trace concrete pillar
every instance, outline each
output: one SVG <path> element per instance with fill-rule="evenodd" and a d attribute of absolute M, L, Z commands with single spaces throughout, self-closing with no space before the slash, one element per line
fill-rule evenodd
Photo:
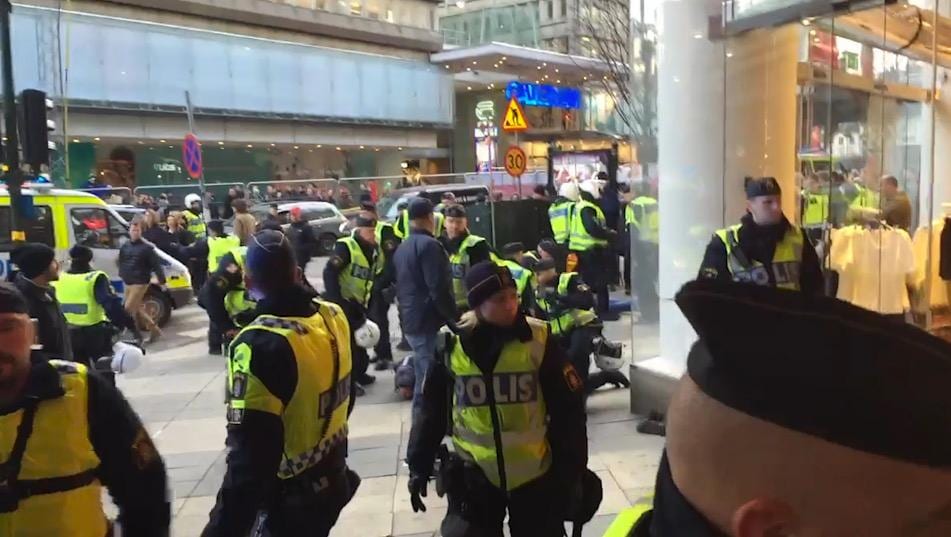
<path fill-rule="evenodd" d="M 725 40 L 712 40 L 707 36 L 710 17 L 720 13 L 720 2 L 714 0 L 666 1 L 660 8 L 658 75 L 660 262 L 659 272 L 660 308 L 660 356 L 640 362 L 632 370 L 632 411 L 664 410 L 674 381 L 685 369 L 686 357 L 696 336 L 672 299 L 684 283 L 695 278 L 708 241 L 716 230 L 738 220 L 745 210 L 744 175 L 775 175 L 784 191 L 784 210 L 792 217 L 797 202 L 795 178 L 796 168 L 798 25 L 760 31 Z M 638 327 L 634 328 L 634 344 L 637 357 Z"/>

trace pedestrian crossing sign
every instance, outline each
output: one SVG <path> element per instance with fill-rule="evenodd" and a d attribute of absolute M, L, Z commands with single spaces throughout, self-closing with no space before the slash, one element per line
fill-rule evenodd
<path fill-rule="evenodd" d="M 509 101 L 504 118 L 502 127 L 504 131 L 508 132 L 519 131 L 523 131 L 528 129 L 528 127 L 522 107 L 517 101 L 515 95 Z"/>

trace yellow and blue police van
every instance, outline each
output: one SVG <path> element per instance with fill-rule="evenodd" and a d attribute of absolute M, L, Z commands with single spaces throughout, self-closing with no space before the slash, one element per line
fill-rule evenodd
<path fill-rule="evenodd" d="M 123 294 L 124 285 L 118 274 L 119 247 L 129 238 L 127 222 L 100 198 L 86 192 L 53 188 L 50 184 L 31 183 L 23 186 L 24 205 L 32 217 L 24 222 L 26 241 L 44 243 L 56 250 L 56 258 L 64 271 L 68 268 L 69 257 L 68 252 L 73 245 L 80 244 L 90 247 L 94 251 L 93 266 L 107 273 L 117 293 Z M 145 299 L 145 307 L 150 316 L 161 325 L 167 323 L 173 310 L 189 303 L 193 296 L 189 272 L 185 265 L 156 247 L 165 273 L 167 291 L 163 291 L 154 277 Z M 15 268 L 10 261 L 10 252 L 14 247 L 10 234 L 11 202 L 6 185 L 0 185 L 0 280 L 6 280 Z"/>

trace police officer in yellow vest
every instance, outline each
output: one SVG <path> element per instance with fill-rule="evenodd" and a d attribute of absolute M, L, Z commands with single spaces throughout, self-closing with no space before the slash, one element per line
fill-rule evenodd
<path fill-rule="evenodd" d="M 252 298 L 244 283 L 244 271 L 246 260 L 247 246 L 241 246 L 232 249 L 222 256 L 219 263 L 199 292 L 198 299 L 199 305 L 206 310 L 211 326 L 223 336 L 222 342 L 227 349 L 227 343 L 237 335 L 238 331 L 252 321 L 256 304 Z M 222 355 L 222 345 L 209 347 L 209 354 Z"/>
<path fill-rule="evenodd" d="M 0 535 L 7 537 L 102 537 L 115 534 L 130 535 L 149 537 L 169 537 L 170 505 L 164 464 L 138 417 L 118 390 L 81 364 L 30 356 L 35 332 L 24 296 L 11 285 L 0 282 L 0 437 Z M 118 519 L 114 522 L 108 520 L 102 505 L 103 488 L 108 490 L 118 510 Z"/>
<path fill-rule="evenodd" d="M 240 332 L 230 345 L 228 371 L 228 447 L 227 471 L 202 537 L 229 537 L 253 535 L 288 536 L 306 535 L 327 537 L 343 508 L 354 495 L 360 479 L 346 465 L 351 366 L 349 326 L 341 309 L 334 304 L 317 300 L 301 282 L 302 275 L 288 240 L 281 232 L 269 230 L 254 234 L 248 246 L 245 275 L 246 284 L 257 299 L 256 318 Z"/>
<path fill-rule="evenodd" d="M 514 281 L 507 270 L 489 261 L 474 265 L 465 276 L 474 325 L 457 336 L 447 336 L 443 349 L 426 373 L 421 410 L 413 422 L 407 454 L 410 476 L 408 486 L 414 511 L 426 510 L 423 502 L 439 446 L 450 422 L 454 455 L 443 455 L 437 489 L 449 494 L 448 511 L 440 530 L 444 537 L 472 536 L 501 537 L 507 511 L 511 537 L 553 537 L 563 535 L 567 500 L 578 485 L 587 462 L 587 441 L 582 380 L 551 336 L 546 324 L 519 312 Z"/>
<path fill-rule="evenodd" d="M 650 195 L 649 184 L 632 185 L 631 193 L 636 195 L 625 208 L 625 220 L 629 240 L 625 250 L 631 249 L 625 260 L 624 280 L 628 289 L 633 285 L 634 291 L 638 299 L 640 322 L 653 323 L 659 321 L 659 298 L 657 294 L 659 257 L 659 222 L 658 201 Z M 634 275 L 631 279 L 632 267 Z"/>
<path fill-rule="evenodd" d="M 616 231 L 607 227 L 606 218 L 597 201 L 601 197 L 602 181 L 595 179 L 589 179 L 581 183 L 581 199 L 575 206 L 575 211 L 570 223 L 569 250 L 578 256 L 577 270 L 595 293 L 597 300 L 596 310 L 603 320 L 617 320 L 617 315 L 609 312 L 609 303 L 608 282 L 610 273 L 609 266 L 610 259 L 616 260 L 610 253 L 609 249 L 617 237 Z"/>
<path fill-rule="evenodd" d="M 554 199 L 549 207 L 548 212 L 549 220 L 555 242 L 564 248 L 567 248 L 570 235 L 570 223 L 574 210 L 575 204 L 579 201 L 580 197 L 578 186 L 573 180 L 562 184 L 559 188 L 558 196 Z"/>
<path fill-rule="evenodd" d="M 716 232 L 707 247 L 697 278 L 725 281 L 736 281 L 795 290 L 812 295 L 823 294 L 823 278 L 817 255 L 802 230 L 788 221 L 782 212 L 780 187 L 775 178 L 770 177 L 748 178 L 744 181 L 747 200 L 747 212 L 738 224 Z"/>
<path fill-rule="evenodd" d="M 355 228 L 350 236 L 338 239 L 323 272 L 323 279 L 325 286 L 324 298 L 339 305 L 343 310 L 354 332 L 367 321 L 367 312 L 378 267 L 376 235 L 376 221 L 372 213 L 362 212 L 354 219 Z M 362 386 L 367 386 L 375 382 L 375 377 L 366 373 L 369 366 L 369 357 L 365 349 L 351 342 L 353 357 L 353 379 L 356 384 L 354 389 L 357 396 L 363 394 Z"/>
<path fill-rule="evenodd" d="M 469 233 L 467 214 L 463 206 L 456 204 L 444 208 L 446 236 L 440 238 L 449 256 L 449 260 L 452 280 L 452 289 L 457 310 L 461 313 L 468 309 L 467 292 L 465 285 L 465 275 L 469 268 L 480 262 L 491 259 L 492 253 L 488 243 L 485 238 Z"/>
<path fill-rule="evenodd" d="M 901 326 L 897 330 L 886 317 L 830 297 L 808 297 L 771 288 L 709 281 L 689 282 L 674 299 L 700 339 L 687 354 L 686 370 L 669 403 L 666 448 L 659 465 L 653 498 L 641 502 L 609 528 L 604 537 L 707 537 L 848 536 L 881 537 L 951 535 L 948 507 L 951 496 L 951 437 L 947 410 L 951 405 L 950 344 L 917 328 Z M 743 331 L 724 329 L 724 319 Z M 887 420 L 868 419 L 872 416 L 893 416 Z"/>
<path fill-rule="evenodd" d="M 200 256 L 204 256 L 208 270 L 218 270 L 225 255 L 240 246 L 240 239 L 236 236 L 227 234 L 224 229 L 224 223 L 220 220 L 213 220 L 207 224 L 208 235 L 206 239 L 197 241 L 189 250 Z M 224 340 L 223 336 L 230 323 L 224 323 L 225 328 L 219 327 L 209 314 L 210 325 L 208 335 L 209 355 L 221 355 Z M 204 289 L 208 284 L 211 278 L 205 278 L 203 285 L 198 289 Z M 200 305 L 204 304 L 203 300 Z"/>
<path fill-rule="evenodd" d="M 97 359 L 112 355 L 113 338 L 117 331 L 127 329 L 133 334 L 137 342 L 141 344 L 142 337 L 135 322 L 123 306 L 122 299 L 115 292 L 106 273 L 92 268 L 93 250 L 83 245 L 75 245 L 68 251 L 71 259 L 68 272 L 60 274 L 59 280 L 52 282 L 62 309 L 70 328 L 70 338 L 72 343 L 74 360 L 87 366 L 94 366 Z"/>
<path fill-rule="evenodd" d="M 185 208 L 182 213 L 185 220 L 187 230 L 194 236 L 195 240 L 200 240 L 206 238 L 206 227 L 204 222 L 201 197 L 197 194 L 188 194 L 185 198 Z"/>
<path fill-rule="evenodd" d="M 370 201 L 363 201 L 360 208 L 376 219 L 375 236 L 377 247 L 377 255 L 376 270 L 367 314 L 368 318 L 376 323 L 381 333 L 380 339 L 374 349 L 376 362 L 374 368 L 379 371 L 391 369 L 393 357 L 389 333 L 389 307 L 394 303 L 396 294 L 395 283 L 396 274 L 393 259 L 396 248 L 400 245 L 400 240 L 396 235 L 393 225 L 379 220 L 375 204 Z"/>
<path fill-rule="evenodd" d="M 404 241 L 410 232 L 410 221 L 408 209 L 408 202 L 400 202 L 400 208 L 399 215 L 394 225 L 394 230 L 397 238 Z M 443 235 L 445 219 L 444 215 L 440 212 L 434 212 L 435 226 L 434 237 L 438 238 Z"/>
<path fill-rule="evenodd" d="M 829 194 L 827 188 L 825 193 L 817 177 L 813 175 L 804 179 L 804 188 L 801 195 L 801 225 L 813 243 L 821 239 L 824 227 L 830 222 L 829 215 Z"/>

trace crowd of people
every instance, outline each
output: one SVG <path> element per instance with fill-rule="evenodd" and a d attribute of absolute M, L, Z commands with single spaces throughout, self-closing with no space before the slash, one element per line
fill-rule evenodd
<path fill-rule="evenodd" d="M 380 221 L 371 202 L 363 202 L 351 235 L 339 240 L 324 272 L 325 289 L 319 294 L 304 276 L 293 233 L 263 222 L 246 240 L 226 232 L 220 220 L 202 221 L 201 199 L 187 200 L 183 226 L 206 251 L 207 279 L 198 292 L 215 331 L 227 344 L 227 468 L 202 537 L 327 535 L 360 486 L 360 477 L 348 465 L 348 420 L 368 376 L 369 348 L 385 368 L 389 329 L 381 325 L 394 299 L 414 363 L 407 491 L 413 511 L 425 511 L 430 480 L 449 502 L 439 533 L 446 537 L 501 537 L 506 518 L 512 537 L 561 537 L 570 521 L 575 537 L 598 510 L 603 494 L 598 476 L 589 469 L 586 397 L 601 382 L 620 382 L 610 346 L 601 337 L 605 259 L 614 234 L 606 221 L 600 183 L 561 188 L 551 207 L 553 237 L 532 250 L 513 242 L 497 250 L 469 231 L 465 207 L 445 198 L 438 211 L 424 196 L 407 203 L 395 226 Z M 698 336 L 665 417 L 666 442 L 652 496 L 618 515 L 605 537 L 766 537 L 782 535 L 942 536 L 951 533 L 948 500 L 951 496 L 950 343 L 878 314 L 814 292 L 815 265 L 805 233 L 782 215 L 779 183 L 771 177 L 746 180 L 747 214 L 741 223 L 714 233 L 697 278 L 677 292 L 675 301 Z M 0 285 L 0 444 L 4 459 L 0 492 L 0 528 L 13 537 L 121 534 L 168 537 L 171 510 L 163 459 L 121 392 L 75 357 L 75 341 L 67 334 L 89 320 L 123 322 L 114 305 L 100 303 L 100 281 L 87 252 L 76 248 L 61 303 L 49 289 L 60 273 L 51 251 L 29 244 L 13 252 L 21 272 L 15 285 Z M 162 278 L 151 244 L 141 239 L 144 218 L 134 220 L 119 262 L 133 286 L 149 273 Z M 649 244 L 657 231 L 652 198 L 642 194 L 629 200 L 628 231 Z M 118 506 L 118 519 L 109 521 L 100 504 L 104 487 Z M 589 374 L 592 353 L 603 375 Z"/>

